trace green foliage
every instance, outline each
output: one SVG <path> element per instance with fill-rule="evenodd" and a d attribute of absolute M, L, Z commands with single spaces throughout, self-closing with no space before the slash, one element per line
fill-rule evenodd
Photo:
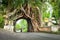
<path fill-rule="evenodd" d="M 60 17 L 60 9 L 59 4 L 60 6 L 60 0 L 55 0 L 52 2 L 53 1 L 50 2 L 53 7 L 53 17 L 54 15 L 56 19 L 59 19 Z"/>
<path fill-rule="evenodd" d="M 53 11 L 52 16 L 56 18 L 58 20 L 60 17 L 60 0 L 48 0 L 48 2 L 52 5 L 53 9 Z M 43 15 L 42 13 L 43 17 L 44 18 L 47 14 L 47 18 L 49 14 L 48 14 L 45 12 L 47 8 L 47 5 L 43 3 L 42 10 Z"/>
<path fill-rule="evenodd" d="M 28 0 L 28 5 L 29 3 L 31 7 L 39 7 L 41 10 L 42 4 L 41 0 Z"/>
<path fill-rule="evenodd" d="M 24 5 L 24 0 L 13 0 L 13 3 L 11 4 L 14 8 L 18 8 L 17 7 L 22 5 L 23 3 Z"/>
<path fill-rule="evenodd" d="M 2 0 L 2 5 L 7 6 L 8 4 L 8 0 Z"/>
<path fill-rule="evenodd" d="M 18 21 L 16 21 L 20 23 L 17 23 L 16 22 L 16 27 L 15 25 L 16 30 L 21 30 L 22 28 L 22 32 L 27 32 L 27 25 L 28 25 L 26 20 L 24 19 L 20 19 L 20 22 L 18 19 Z"/>
<path fill-rule="evenodd" d="M 50 11 L 52 11 L 48 9 L 50 8 L 51 10 L 51 6 L 52 7 L 50 3 L 48 2 L 44 2 L 46 3 L 42 4 L 42 16 L 43 20 L 46 18 L 50 18 L 51 14 L 50 16 Z"/>
<path fill-rule="evenodd" d="M 0 13 L 0 28 L 3 28 L 4 24 L 4 20 L 2 15 Z"/>
<path fill-rule="evenodd" d="M 47 0 L 2 0 L 2 4 L 5 6 L 11 5 L 8 7 L 12 8 L 11 7 L 15 9 L 16 8 L 19 6 L 20 7 L 22 5 L 27 4 L 25 3 L 32 5 L 30 6 L 34 7 L 38 6 L 39 8 L 46 7 L 44 8 L 40 11 L 45 12 L 43 11 L 47 9 L 45 8 L 47 8 L 45 3 L 43 3 L 47 1 Z M 53 16 L 57 17 L 56 18 L 57 20 L 60 16 L 59 12 L 60 14 L 60 0 L 48 0 L 48 2 L 53 6 L 54 11 L 53 12 Z M 42 6 L 43 5 L 45 6 Z M 6 8 L 7 8 L 7 7 L 6 6 Z M 2 9 L 2 8 L 1 7 L 1 9 Z M 3 9 L 4 9 L 4 8 L 3 7 Z M 43 14 L 43 15 L 44 15 L 45 14 Z"/>
<path fill-rule="evenodd" d="M 43 15 L 43 20 L 45 18 L 49 18 L 50 14 L 51 13 L 44 12 Z"/>

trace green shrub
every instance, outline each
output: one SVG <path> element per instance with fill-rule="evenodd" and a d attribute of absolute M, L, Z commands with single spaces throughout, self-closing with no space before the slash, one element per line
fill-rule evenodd
<path fill-rule="evenodd" d="M 0 28 L 3 28 L 4 24 L 4 20 L 2 15 L 0 13 Z"/>

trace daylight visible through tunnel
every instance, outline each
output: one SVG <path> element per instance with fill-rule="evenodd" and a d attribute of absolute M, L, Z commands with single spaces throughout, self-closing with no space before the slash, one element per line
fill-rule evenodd
<path fill-rule="evenodd" d="M 17 19 L 15 26 L 16 32 L 27 32 L 28 31 L 27 26 L 28 28 L 27 20 L 23 19 L 19 19 L 18 21 Z"/>

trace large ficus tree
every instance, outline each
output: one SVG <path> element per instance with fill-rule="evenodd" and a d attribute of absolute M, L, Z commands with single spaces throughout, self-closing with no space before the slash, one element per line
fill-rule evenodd
<path fill-rule="evenodd" d="M 7 16 L 8 16 L 8 19 L 9 17 L 12 18 L 14 20 L 16 18 L 17 18 L 16 15 L 18 15 L 18 13 L 20 9 L 21 11 L 24 11 L 22 12 L 22 15 L 19 15 L 22 16 L 24 14 L 24 16 L 26 16 L 31 19 L 31 21 L 34 31 L 38 31 L 40 26 L 41 26 L 41 6 L 43 1 L 44 2 L 44 0 L 42 1 L 42 0 L 3 0 L 3 3 L 6 6 L 5 11 Z M 15 15 L 14 17 L 15 17 L 14 19 L 12 16 Z M 16 14 L 16 15 L 15 14 Z"/>
<path fill-rule="evenodd" d="M 26 16 L 30 18 L 31 20 L 32 26 L 33 24 L 34 31 L 38 31 L 40 26 L 41 26 L 42 23 L 41 22 L 42 17 L 40 16 L 42 15 L 41 12 L 43 13 L 43 11 L 41 11 L 46 9 L 41 9 L 43 4 L 44 5 L 45 5 L 44 2 L 48 1 L 53 7 L 53 15 L 51 15 L 56 17 L 56 19 L 60 19 L 60 0 L 2 0 L 2 5 L 4 5 L 0 8 L 5 10 L 2 11 L 4 11 L 4 15 L 5 14 L 9 17 L 7 18 L 11 17 L 12 21 L 13 20 L 17 18 L 16 16 L 18 15 L 22 12 L 23 12 L 22 15 L 23 13 L 25 17 Z M 21 9 L 21 12 L 18 14 L 18 13 Z M 21 14 L 20 16 L 22 16 Z"/>

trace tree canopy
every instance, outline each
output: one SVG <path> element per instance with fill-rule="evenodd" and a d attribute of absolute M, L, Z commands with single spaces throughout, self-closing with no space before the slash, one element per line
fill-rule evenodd
<path fill-rule="evenodd" d="M 3 15 L 8 14 L 6 15 L 10 16 L 16 13 L 20 10 L 22 10 L 27 14 L 24 14 L 30 18 L 34 18 L 38 21 L 36 22 L 41 22 L 42 21 L 37 19 L 40 18 L 41 19 L 45 17 L 49 18 L 50 16 L 50 12 L 47 13 L 46 10 L 50 8 L 48 8 L 51 4 L 53 10 L 52 14 L 52 17 L 55 17 L 57 20 L 60 19 L 60 0 L 2 0 L 2 2 L 0 4 L 1 4 L 0 7 L 0 14 Z M 47 1 L 50 5 L 49 5 L 46 3 Z M 32 16 L 33 14 L 34 16 L 34 17 Z M 48 5 L 48 6 L 47 7 L 47 5 Z M 31 10 L 30 11 L 30 9 L 31 9 Z M 50 9 L 50 11 L 51 11 L 51 10 Z M 9 15 L 9 13 L 10 13 L 10 14 Z M 36 15 L 34 15 L 34 14 L 35 14 Z M 39 15 L 39 16 L 38 17 L 38 15 Z M 38 24 L 39 24 L 40 23 L 38 23 Z"/>

